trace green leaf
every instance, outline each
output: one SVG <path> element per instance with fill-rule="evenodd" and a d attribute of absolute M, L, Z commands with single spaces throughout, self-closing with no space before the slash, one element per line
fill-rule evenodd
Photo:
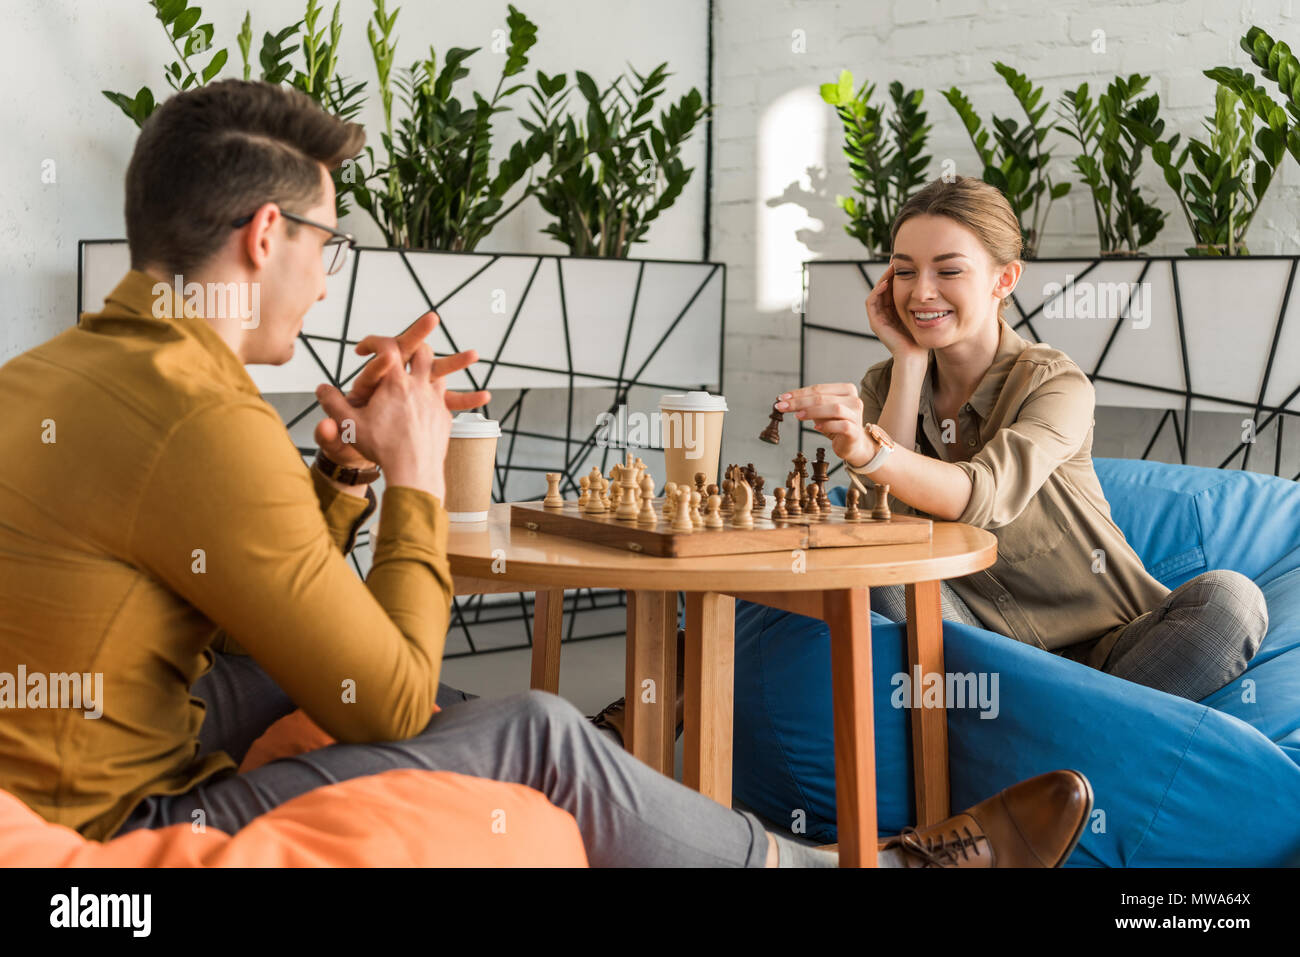
<path fill-rule="evenodd" d="M 201 8 L 193 7 L 184 10 L 175 20 L 172 31 L 173 38 L 178 39 L 188 35 L 201 17 Z"/>
<path fill-rule="evenodd" d="M 205 84 L 218 74 L 226 62 L 228 57 L 227 49 L 222 48 L 214 55 L 212 59 L 202 72 L 202 79 Z"/>

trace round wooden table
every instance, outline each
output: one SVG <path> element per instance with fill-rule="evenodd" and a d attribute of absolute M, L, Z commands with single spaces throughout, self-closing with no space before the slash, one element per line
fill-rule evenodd
<path fill-rule="evenodd" d="M 675 736 L 677 591 L 686 592 L 686 622 L 684 782 L 723 803 L 730 805 L 734 659 L 734 602 L 738 598 L 825 620 L 830 631 L 840 863 L 846 866 L 874 866 L 877 847 L 869 587 L 896 584 L 907 585 L 909 669 L 920 665 L 923 674 L 944 674 L 939 582 L 985 569 L 996 561 L 996 537 L 987 531 L 958 523 L 935 522 L 930 543 L 827 548 L 691 558 L 659 558 L 510 526 L 510 504 L 494 504 L 485 523 L 451 526 L 447 551 L 458 595 L 536 591 L 531 687 L 558 691 L 563 589 L 601 587 L 627 591 L 626 745 L 637 756 L 671 776 Z M 932 824 L 949 816 L 946 708 L 912 708 L 913 749 L 918 825 Z"/>

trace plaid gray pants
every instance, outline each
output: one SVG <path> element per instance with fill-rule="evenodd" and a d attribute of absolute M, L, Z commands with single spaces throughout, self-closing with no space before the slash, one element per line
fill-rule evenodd
<path fill-rule="evenodd" d="M 1240 676 L 1257 651 L 1269 627 L 1267 603 L 1258 586 L 1242 573 L 1230 570 L 1209 570 L 1173 590 L 1158 607 L 1134 620 L 1123 631 L 1100 670 L 1197 702 Z"/>
<path fill-rule="evenodd" d="M 1257 651 L 1268 629 L 1269 619 L 1265 598 L 1256 584 L 1238 571 L 1208 570 L 1170 592 L 1161 605 L 1134 620 L 1122 631 L 1100 671 L 1198 702 L 1241 675 Z M 894 622 L 906 621 L 905 585 L 892 585 L 870 589 L 871 608 Z M 945 581 L 940 590 L 942 618 L 988 629 Z M 1064 657 L 1084 661 L 1095 640 L 1064 648 Z"/>

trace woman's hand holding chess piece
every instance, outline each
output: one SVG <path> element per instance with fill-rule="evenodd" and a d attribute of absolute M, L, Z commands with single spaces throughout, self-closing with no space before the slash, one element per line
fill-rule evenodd
<path fill-rule="evenodd" d="M 850 383 L 835 383 L 808 386 L 782 394 L 776 405 L 778 409 L 793 411 L 798 420 L 813 419 L 815 428 L 830 440 L 833 452 L 841 459 L 856 468 L 865 465 L 876 453 L 877 445 L 866 433 L 863 427 L 863 406 L 857 387 Z"/>

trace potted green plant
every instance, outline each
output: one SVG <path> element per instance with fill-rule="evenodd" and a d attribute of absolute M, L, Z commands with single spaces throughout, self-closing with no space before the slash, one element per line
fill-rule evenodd
<path fill-rule="evenodd" d="M 1056 129 L 1078 142 L 1081 151 L 1072 162 L 1082 181 L 1089 189 L 1098 232 L 1100 256 L 1135 256 L 1158 236 L 1168 215 L 1137 185 L 1145 150 L 1158 142 L 1166 124 L 1158 117 L 1159 99 L 1157 93 L 1137 100 L 1151 78 L 1134 74 L 1127 78 L 1116 77 L 1094 102 L 1086 82 L 1062 95 L 1058 112 L 1063 121 Z"/>
<path fill-rule="evenodd" d="M 590 75 L 577 70 L 574 81 L 586 104 L 585 120 L 568 113 L 555 131 L 548 153 L 551 168 L 561 172 L 543 181 L 537 188 L 538 204 L 554 218 L 542 231 L 566 245 L 571 255 L 626 258 L 635 243 L 644 242 L 651 223 L 675 202 L 694 171 L 681 162 L 680 149 L 710 110 L 695 87 L 659 114 L 657 124 L 651 115 L 668 75 L 666 63 L 661 63 L 645 76 L 632 69 L 600 91 Z M 539 75 L 541 104 L 533 106 L 538 122 L 521 121 L 534 134 L 542 133 L 550 117 L 557 114 L 566 96 L 562 76 L 549 84 Z"/>
<path fill-rule="evenodd" d="M 1203 123 L 1209 135 L 1208 142 L 1191 138 L 1175 160 L 1173 153 L 1178 138 L 1153 146 L 1153 158 L 1161 166 L 1167 183 L 1173 189 L 1196 243 L 1185 251 L 1190 256 L 1227 256 L 1250 255 L 1244 238 L 1285 149 L 1277 136 L 1264 140 L 1269 152 L 1256 152 L 1253 131 L 1255 111 L 1225 85 L 1216 87 L 1215 113 Z M 1182 172 L 1190 156 L 1193 169 Z"/>
<path fill-rule="evenodd" d="M 843 69 L 837 82 L 820 85 L 821 99 L 835 107 L 843 127 L 846 154 L 857 197 L 837 195 L 836 203 L 849 217 L 845 232 L 859 240 L 873 257 L 887 254 L 890 247 L 890 230 L 900 208 L 918 187 L 924 184 L 931 157 L 923 154 L 930 129 L 925 112 L 921 109 L 923 90 L 905 90 L 898 80 L 889 85 L 891 112 L 886 116 L 885 108 L 874 103 L 875 85 L 866 81 L 855 91 L 853 74 Z"/>
<path fill-rule="evenodd" d="M 456 95 L 456 85 L 470 75 L 466 63 L 480 48 L 449 48 L 440 66 L 435 51 L 395 76 L 392 69 L 395 47 L 392 32 L 399 10 L 387 15 L 383 0 L 375 0 L 374 22 L 368 25 L 368 36 L 378 75 L 385 127 L 380 138 L 386 157 L 378 161 L 373 146 L 365 147 L 370 169 L 365 178 L 367 189 L 358 193 L 359 204 L 369 213 L 391 247 L 472 251 L 494 226 L 535 191 L 536 183 L 526 182 L 521 193 L 507 204 L 507 194 L 533 173 L 553 137 L 555 118 L 545 116 L 529 135 L 511 146 L 492 170 L 493 117 L 510 109 L 509 100 L 529 84 L 513 81 L 528 65 L 527 51 L 536 43 L 537 27 L 511 4 L 507 18 L 509 42 L 495 89 L 489 99 L 475 92 L 468 104 Z M 394 85 L 406 114 L 393 126 Z M 552 79 L 539 73 L 539 84 L 548 89 Z"/>
<path fill-rule="evenodd" d="M 364 103 L 364 82 L 350 83 L 336 71 L 341 38 L 340 3 L 335 4 L 329 26 L 316 29 L 323 10 L 318 0 L 308 0 L 304 18 L 274 33 L 265 32 L 259 54 L 260 80 L 276 84 L 286 82 L 313 98 L 323 109 L 349 122 L 358 115 Z M 175 93 L 216 80 L 228 61 L 228 48 L 213 50 L 214 27 L 209 23 L 201 23 L 202 8 L 187 6 L 186 0 L 147 0 L 179 58 L 164 67 L 164 78 Z M 159 105 L 152 90 L 144 85 L 133 95 L 110 91 L 101 92 L 139 127 Z M 359 185 L 353 169 L 334 170 L 337 215 L 341 217 L 349 210 L 349 200 Z M 236 39 L 241 54 L 243 79 L 251 80 L 250 56 L 253 38 L 251 15 L 247 11 Z M 302 67 L 294 64 L 292 55 L 301 48 Z M 208 54 L 205 64 L 198 59 Z"/>
<path fill-rule="evenodd" d="M 1020 222 L 1025 258 L 1037 257 L 1043 230 L 1052 202 L 1068 194 L 1071 187 L 1069 182 L 1053 183 L 1048 171 L 1052 153 L 1042 146 L 1052 126 L 1041 122 L 1048 104 L 1039 105 L 1044 88 L 1034 86 L 1025 76 L 1003 63 L 995 62 L 993 66 L 1006 82 L 1025 115 L 1026 122 L 1023 128 L 1015 119 L 992 116 L 987 130 L 964 93 L 954 86 L 942 93 L 960 117 L 983 167 L 982 178 L 1003 192 Z"/>

